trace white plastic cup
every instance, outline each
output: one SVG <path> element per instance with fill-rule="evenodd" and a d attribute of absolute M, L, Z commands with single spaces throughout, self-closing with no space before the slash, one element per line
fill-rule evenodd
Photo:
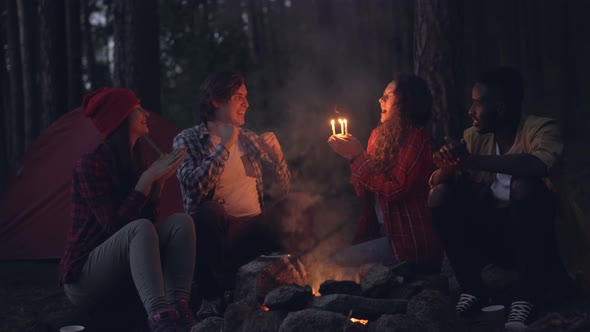
<path fill-rule="evenodd" d="M 60 328 L 60 332 L 80 332 L 85 330 L 85 327 L 80 325 L 72 325 L 68 326 L 65 326 Z"/>

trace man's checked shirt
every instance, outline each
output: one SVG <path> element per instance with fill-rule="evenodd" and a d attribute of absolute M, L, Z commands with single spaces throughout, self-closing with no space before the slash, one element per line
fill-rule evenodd
<path fill-rule="evenodd" d="M 173 149 L 187 147 L 187 156 L 177 172 L 177 176 L 179 180 L 182 193 L 184 210 L 190 214 L 194 214 L 200 204 L 213 198 L 214 192 L 224 170 L 225 163 L 230 153 L 220 144 L 215 146 L 211 143 L 210 136 L 205 124 L 201 123 L 197 126 L 186 129 L 176 136 L 173 142 Z M 244 147 L 249 160 L 253 167 L 260 204 L 263 211 L 264 188 L 263 175 L 273 174 L 278 183 L 282 194 L 288 193 L 290 189 L 290 173 L 285 160 L 275 161 L 262 149 L 258 142 L 259 136 L 248 129 L 240 128 L 238 140 Z"/>
<path fill-rule="evenodd" d="M 352 172 L 351 182 L 355 188 L 357 194 L 364 202 L 364 207 L 357 228 L 355 243 L 366 241 L 378 237 L 378 222 L 374 207 L 376 198 L 383 211 L 385 232 L 388 238 L 394 261 L 409 261 L 415 263 L 434 267 L 442 261 L 442 254 L 431 223 L 430 212 L 426 205 L 429 189 L 428 180 L 435 167 L 432 158 L 432 148 L 429 137 L 423 129 L 410 127 L 408 136 L 400 148 L 396 157 L 396 164 L 390 174 L 374 175 L 369 172 L 370 159 L 369 154 L 375 147 L 375 130 L 369 140 L 367 151 L 353 161 L 350 167 Z"/>

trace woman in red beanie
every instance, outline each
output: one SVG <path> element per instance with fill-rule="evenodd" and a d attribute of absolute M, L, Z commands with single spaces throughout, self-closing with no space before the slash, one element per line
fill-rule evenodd
<path fill-rule="evenodd" d="M 103 88 L 84 96 L 82 112 L 91 119 L 104 138 L 104 142 L 93 151 L 82 156 L 75 165 L 73 175 L 72 225 L 68 235 L 65 252 L 60 263 L 60 281 L 71 303 L 92 310 L 119 301 L 124 295 L 138 293 L 148 314 L 148 319 L 151 330 L 160 332 L 177 331 L 188 331 L 194 324 L 194 318 L 189 305 L 190 292 L 195 260 L 195 236 L 194 223 L 189 215 L 182 213 L 171 215 L 157 229 L 152 223 L 156 218 L 158 198 L 165 182 L 174 174 L 186 155 L 185 149 L 179 149 L 158 159 L 148 168 L 141 156 L 137 140 L 149 132 L 147 125 L 149 113 L 141 108 L 140 101 L 132 90 L 118 88 Z"/>

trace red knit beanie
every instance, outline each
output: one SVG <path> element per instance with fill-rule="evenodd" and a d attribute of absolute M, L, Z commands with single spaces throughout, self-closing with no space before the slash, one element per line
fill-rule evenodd
<path fill-rule="evenodd" d="M 117 128 L 140 101 L 133 91 L 125 88 L 115 88 L 103 87 L 84 96 L 81 108 L 84 115 L 91 119 L 104 138 L 106 138 Z"/>

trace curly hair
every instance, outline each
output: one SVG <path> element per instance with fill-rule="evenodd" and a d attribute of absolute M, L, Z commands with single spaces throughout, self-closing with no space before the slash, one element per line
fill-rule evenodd
<path fill-rule="evenodd" d="M 430 119 L 432 114 L 432 97 L 430 90 L 426 81 L 417 76 L 409 74 L 397 74 L 393 82 L 397 83 L 393 92 L 395 96 L 394 111 L 391 118 L 378 125 L 374 130 L 375 140 L 374 148 L 369 153 L 369 157 L 372 161 L 371 166 L 371 173 L 376 175 L 381 173 L 385 175 L 390 174 L 392 169 L 396 166 L 397 154 L 407 138 L 409 127 L 424 127 Z"/>
<path fill-rule="evenodd" d="M 201 85 L 199 90 L 197 110 L 195 116 L 199 118 L 201 122 L 206 123 L 215 119 L 215 112 L 216 108 L 213 104 L 213 101 L 220 101 L 222 102 L 230 100 L 231 96 L 245 83 L 245 78 L 240 74 L 232 72 L 216 72 L 209 75 Z"/>

